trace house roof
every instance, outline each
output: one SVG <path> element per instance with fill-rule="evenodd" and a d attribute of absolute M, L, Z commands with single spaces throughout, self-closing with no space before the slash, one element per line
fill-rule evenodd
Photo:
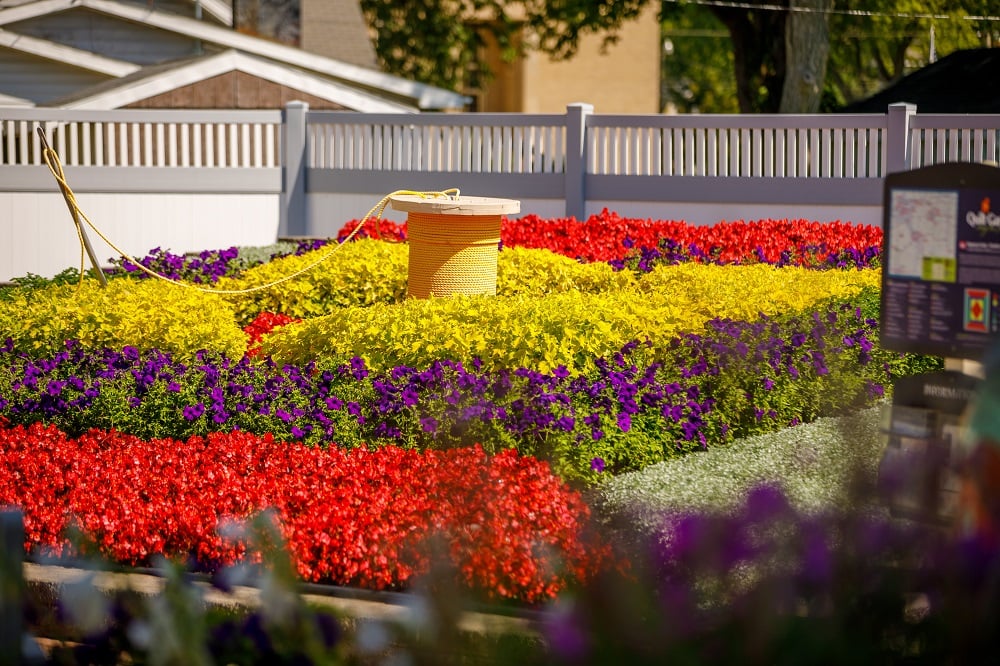
<path fill-rule="evenodd" d="M 464 108 L 471 100 L 467 97 L 454 92 L 304 51 L 298 48 L 255 37 L 203 21 L 119 0 L 36 0 L 16 5 L 0 5 L 0 27 L 62 11 L 83 9 L 171 32 L 224 49 L 235 50 L 332 79 L 345 86 L 363 89 L 374 95 L 392 98 L 398 103 L 422 109 L 449 109 Z M 34 45 L 34 54 L 77 67 L 79 60 L 59 45 L 38 39 Z"/>
<path fill-rule="evenodd" d="M 32 107 L 36 105 L 30 100 L 0 93 L 0 107 Z"/>
<path fill-rule="evenodd" d="M 51 60 L 56 60 L 98 73 L 116 77 L 126 76 L 140 69 L 138 65 L 124 61 L 103 56 L 87 51 L 30 36 L 8 31 L 0 28 L 0 46 L 24 53 L 42 57 Z"/>
<path fill-rule="evenodd" d="M 314 73 L 282 65 L 270 60 L 233 50 L 223 51 L 142 68 L 130 75 L 88 87 L 70 96 L 51 101 L 46 106 L 76 109 L 104 109 L 125 107 L 138 101 L 233 71 L 240 71 L 330 101 L 346 108 L 375 113 L 410 113 L 418 111 L 415 107 L 395 101 L 319 76 Z"/>
<path fill-rule="evenodd" d="M 182 0 L 192 5 L 192 16 L 198 8 L 205 15 L 213 17 L 221 24 L 232 27 L 234 22 L 232 0 Z M 41 0 L 0 0 L 0 10 L 15 8 L 21 8 L 23 18 L 30 18 L 51 12 L 51 3 Z M 142 4 L 148 9 L 153 9 L 156 0 L 124 0 L 133 4 Z M 53 3 L 57 5 L 66 3 Z"/>
<path fill-rule="evenodd" d="M 871 96 L 843 107 L 841 111 L 849 113 L 885 113 L 889 104 L 902 102 L 913 103 L 921 113 L 1000 113 L 1000 90 L 995 83 L 1000 80 L 1000 48 L 980 48 L 956 51 L 904 77 Z"/>
<path fill-rule="evenodd" d="M 231 27 L 234 25 L 233 8 L 232 2 L 223 0 L 191 0 L 192 4 L 196 4 L 203 12 L 211 15 L 217 19 L 223 24 Z"/>

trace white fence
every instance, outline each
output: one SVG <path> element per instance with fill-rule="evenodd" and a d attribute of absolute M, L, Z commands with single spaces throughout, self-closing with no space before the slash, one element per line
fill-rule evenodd
<path fill-rule="evenodd" d="M 0 280 L 30 272 L 47 275 L 78 263 L 79 249 L 60 193 L 44 162 L 35 128 L 40 125 L 66 167 L 66 175 L 88 217 L 124 250 L 138 255 L 156 246 L 181 251 L 272 242 L 279 235 L 332 236 L 349 220 L 360 217 L 385 194 L 398 189 L 439 190 L 458 187 L 463 193 L 519 199 L 524 213 L 582 218 L 608 208 L 624 216 L 687 220 L 702 224 L 724 220 L 790 217 L 881 224 L 882 180 L 887 173 L 948 161 L 1000 161 L 1000 115 L 919 115 L 911 105 L 892 105 L 884 115 L 596 115 L 588 104 L 569 105 L 565 114 L 371 114 L 309 110 L 304 103 L 291 103 L 284 110 L 246 111 L 0 109 Z"/>

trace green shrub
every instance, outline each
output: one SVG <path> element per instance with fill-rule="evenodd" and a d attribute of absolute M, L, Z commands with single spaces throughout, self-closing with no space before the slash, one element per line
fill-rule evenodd
<path fill-rule="evenodd" d="M 483 297 L 462 296 L 345 308 L 337 313 L 276 332 L 264 340 L 264 350 L 282 361 L 301 364 L 321 357 L 344 362 L 357 355 L 377 370 L 399 365 L 421 366 L 443 357 L 467 363 L 477 357 L 489 368 L 530 366 L 546 372 L 563 364 L 571 370 L 585 367 L 594 356 L 609 356 L 632 340 L 651 340 L 656 348 L 683 332 L 700 332 L 708 319 L 719 317 L 753 321 L 760 312 L 779 314 L 809 310 L 813 305 L 835 297 L 846 298 L 878 280 L 878 270 L 809 272 L 803 269 L 777 269 L 767 266 L 718 266 L 692 264 L 658 269 L 636 289 L 614 284 L 619 280 L 626 284 L 631 278 L 584 266 L 578 271 L 563 265 L 562 291 L 542 297 L 531 286 L 511 296 Z M 510 267 L 522 272 L 528 285 L 545 285 L 542 266 L 560 266 L 559 261 L 548 263 L 544 251 L 511 253 Z M 580 287 L 613 289 L 590 294 Z"/>
<path fill-rule="evenodd" d="M 724 512 L 739 508 L 750 489 L 763 483 L 780 485 L 798 510 L 813 512 L 837 508 L 851 509 L 851 485 L 858 475 L 874 483 L 883 448 L 879 435 L 882 405 L 876 405 L 848 416 L 820 418 L 811 423 L 740 439 L 725 447 L 712 447 L 705 451 L 664 461 L 646 468 L 608 479 L 595 497 L 605 520 L 610 523 L 625 516 L 631 525 L 652 535 L 661 528 L 664 515 L 682 515 L 689 512 Z"/>

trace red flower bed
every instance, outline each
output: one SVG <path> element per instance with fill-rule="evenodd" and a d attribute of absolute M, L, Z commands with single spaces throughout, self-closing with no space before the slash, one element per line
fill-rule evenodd
<path fill-rule="evenodd" d="M 606 551 L 583 543 L 589 510 L 579 495 L 555 476 L 546 464 L 511 451 L 490 457 L 479 447 L 422 453 L 388 446 L 374 451 L 308 447 L 237 432 L 183 440 L 143 440 L 116 432 L 93 431 L 74 440 L 52 426 L 0 428 L 0 503 L 23 507 L 27 549 L 64 556 L 73 550 L 64 532 L 72 519 L 88 539 L 82 548 L 130 565 L 148 564 L 153 556 L 192 557 L 209 569 L 246 557 L 245 545 L 219 536 L 219 522 L 229 518 L 241 520 L 266 507 L 273 507 L 302 579 L 380 589 L 403 587 L 430 564 L 429 538 L 438 538 L 465 583 L 492 596 L 534 602 L 550 599 L 570 581 L 583 577 L 600 565 Z"/>
<path fill-rule="evenodd" d="M 283 314 L 264 311 L 258 314 L 256 318 L 249 324 L 242 329 L 249 337 L 247 355 L 252 357 L 258 355 L 260 342 L 263 336 L 278 328 L 288 324 L 301 322 L 301 319 L 296 318 Z"/>
<path fill-rule="evenodd" d="M 624 218 L 606 209 L 599 215 L 594 215 L 582 222 L 572 218 L 547 219 L 532 215 L 504 222 L 502 236 L 504 245 L 548 249 L 554 252 L 586 261 L 608 261 L 624 258 L 630 247 L 655 248 L 660 238 L 668 238 L 685 247 L 693 243 L 702 251 L 709 254 L 716 248 L 718 260 L 727 263 L 761 259 L 758 247 L 768 262 L 776 262 L 785 250 L 796 252 L 809 247 L 824 247 L 829 252 L 882 246 L 882 229 L 869 225 L 858 225 L 837 221 L 824 223 L 797 219 L 720 222 L 714 225 L 698 226 L 681 221 Z"/>
<path fill-rule="evenodd" d="M 777 262 L 784 251 L 800 253 L 809 248 L 822 248 L 827 252 L 838 253 L 845 250 L 864 250 L 871 247 L 882 247 L 882 229 L 871 225 L 858 225 L 842 221 L 822 222 L 795 219 L 720 222 L 714 225 L 696 226 L 683 221 L 624 218 L 606 209 L 582 222 L 574 218 L 544 218 L 531 214 L 515 219 L 502 219 L 501 239 L 504 246 L 548 249 L 559 254 L 589 262 L 624 259 L 630 247 L 655 248 L 660 238 L 668 238 L 685 247 L 693 243 L 704 253 L 718 252 L 714 259 L 728 263 L 751 260 Z M 383 220 L 378 223 L 382 238 L 399 241 L 406 240 L 406 225 Z M 368 220 L 357 237 L 376 237 L 374 220 Z M 355 220 L 346 224 L 337 237 L 342 240 L 358 225 Z"/>

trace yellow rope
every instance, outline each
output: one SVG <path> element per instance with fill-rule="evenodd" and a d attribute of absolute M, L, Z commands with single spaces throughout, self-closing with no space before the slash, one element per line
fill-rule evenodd
<path fill-rule="evenodd" d="M 245 294 L 270 288 L 291 280 L 311 270 L 331 257 L 341 246 L 354 238 L 368 219 L 375 215 L 376 235 L 380 239 L 379 220 L 391 198 L 400 195 L 414 195 L 422 198 L 459 196 L 459 190 L 455 188 L 441 191 L 426 191 L 398 190 L 384 196 L 358 223 L 341 243 L 334 243 L 332 249 L 305 267 L 287 276 L 264 285 L 236 290 L 207 288 L 179 281 L 157 273 L 144 266 L 137 260 L 119 248 L 99 230 L 78 205 L 76 198 L 65 177 L 60 159 L 55 151 L 46 145 L 43 150 L 43 159 L 59 185 L 70 209 L 78 215 L 74 220 L 80 245 L 80 284 L 82 284 L 84 269 L 84 231 L 79 220 L 81 219 L 106 243 L 124 258 L 149 275 L 175 285 L 209 293 L 228 295 Z M 95 270 L 101 269 L 95 265 Z"/>

